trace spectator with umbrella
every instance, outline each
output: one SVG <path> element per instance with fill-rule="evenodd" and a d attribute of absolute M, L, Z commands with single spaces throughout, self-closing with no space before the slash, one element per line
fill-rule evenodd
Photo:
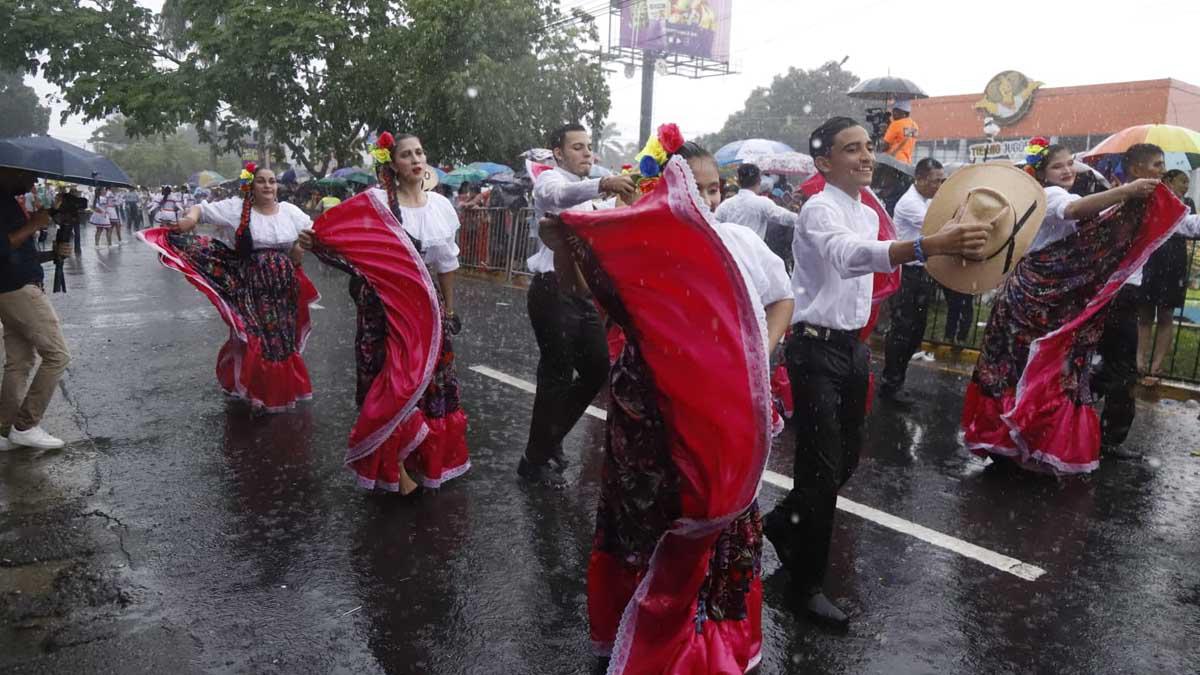
<path fill-rule="evenodd" d="M 887 154 L 906 164 L 912 164 L 913 155 L 920 129 L 911 116 L 911 100 L 898 100 L 893 104 L 892 119 L 884 135 L 879 151 Z"/>
<path fill-rule="evenodd" d="M 55 256 L 70 257 L 70 242 L 56 242 L 54 253 L 42 253 L 37 250 L 34 234 L 48 226 L 51 215 L 45 208 L 27 215 L 17 199 L 32 189 L 37 177 L 33 172 L 3 166 L 0 170 L 0 261 L 0 311 L 5 351 L 4 377 L 0 389 L 0 451 L 22 446 L 46 449 L 60 448 L 65 444 L 41 428 L 40 421 L 70 358 L 57 316 L 43 289 L 44 273 L 41 265 Z M 42 359 L 30 383 L 29 376 L 35 362 L 35 355 Z M 14 158 L 3 158 L 5 164 Z"/>

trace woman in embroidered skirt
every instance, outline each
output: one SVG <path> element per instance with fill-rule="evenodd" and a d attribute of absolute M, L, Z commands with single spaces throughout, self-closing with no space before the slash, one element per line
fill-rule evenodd
<path fill-rule="evenodd" d="M 394 379 L 410 378 L 424 364 L 419 358 L 402 365 L 397 361 L 415 349 L 409 334 L 396 335 L 400 327 L 390 325 L 389 314 L 407 312 L 410 324 L 427 309 L 426 299 L 414 292 L 406 301 L 380 297 L 382 293 L 392 294 L 398 283 L 391 278 L 386 288 L 368 278 L 361 255 L 357 261 L 322 235 L 325 222 L 333 226 L 352 215 L 345 206 L 370 199 L 386 208 L 392 223 L 399 226 L 427 269 L 423 276 L 440 322 L 440 345 L 435 345 L 434 366 L 425 381 L 418 405 L 419 423 L 406 417 L 404 423 L 397 423 L 390 437 L 376 435 L 375 442 L 355 443 L 353 439 L 346 460 L 363 488 L 377 488 L 406 496 L 420 494 L 420 488 L 436 488 L 468 471 L 470 464 L 466 440 L 467 418 L 462 406 L 451 338 L 462 326 L 454 311 L 454 274 L 459 266 L 456 239 L 459 221 L 453 205 L 442 195 L 424 190 L 431 176 L 419 138 L 405 134 L 395 138 L 385 131 L 372 150 L 381 186 L 332 209 L 319 219 L 314 237 L 307 233 L 301 245 L 310 246 L 321 260 L 351 274 L 350 291 L 358 309 L 356 356 L 358 375 L 356 401 L 369 414 L 365 404 L 382 372 Z M 407 260 L 393 262 L 393 274 L 401 272 Z M 419 483 L 411 475 L 419 474 Z"/>
<path fill-rule="evenodd" d="M 309 306 L 320 298 L 300 266 L 302 251 L 296 244 L 299 233 L 310 226 L 311 220 L 293 204 L 276 202 L 276 178 L 272 171 L 249 164 L 242 173 L 243 196 L 193 206 L 169 229 L 160 227 L 138 232 L 139 237 L 157 251 L 164 266 L 180 272 L 213 303 L 230 329 L 230 337 L 218 353 L 217 374 L 220 386 L 230 397 L 248 402 L 256 412 L 280 412 L 292 408 L 298 400 L 311 398 L 312 386 L 301 353 L 310 329 Z M 194 234 L 193 229 L 201 222 L 215 226 L 217 233 L 212 237 Z"/>
<path fill-rule="evenodd" d="M 668 147 L 680 154 L 666 164 L 660 184 L 632 209 L 562 214 L 566 239 L 544 228 L 561 270 L 578 260 L 586 285 L 575 292 L 591 292 L 628 337 L 610 373 L 610 398 L 600 503 L 588 572 L 588 609 L 593 645 L 600 656 L 609 658 L 608 673 L 742 673 L 758 665 L 761 657 L 761 573 L 762 525 L 756 497 L 770 442 L 772 405 L 768 379 L 768 349 L 780 340 L 791 316 L 791 290 L 783 264 L 747 227 L 715 222 L 711 212 L 721 196 L 716 161 L 698 145 L 683 144 L 672 124 L 665 126 L 657 147 L 649 147 L 656 167 L 642 162 L 642 176 L 657 174 Z"/>
<path fill-rule="evenodd" d="M 1018 262 L 1001 289 L 985 332 L 982 350 L 966 394 L 961 424 L 966 446 L 976 454 L 1000 462 L 1013 462 L 1026 469 L 1057 473 L 1079 473 L 1093 471 L 1099 465 L 1100 433 L 1093 382 L 1097 347 L 1104 328 L 1107 305 L 1125 281 L 1169 235 L 1182 216 L 1182 207 L 1157 180 L 1136 180 L 1115 189 L 1085 197 L 1067 193 L 1075 178 L 1072 155 L 1067 148 L 1036 137 L 1027 149 L 1027 168 L 1046 189 L 1047 210 L 1044 222 L 1025 256 Z"/>

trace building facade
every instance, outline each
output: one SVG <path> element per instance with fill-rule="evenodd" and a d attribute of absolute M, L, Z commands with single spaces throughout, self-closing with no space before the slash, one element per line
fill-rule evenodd
<path fill-rule="evenodd" d="M 999 157 L 1019 159 L 1028 140 L 1035 136 L 1044 136 L 1077 152 L 1086 151 L 1117 131 L 1140 124 L 1169 124 L 1200 130 L 1200 88 L 1174 79 L 1166 79 L 1067 87 L 1046 87 L 1016 71 L 1007 71 L 992 78 L 983 93 L 929 98 L 913 101 L 912 115 L 921 130 L 915 158 L 933 157 L 944 163 L 966 163 Z"/>

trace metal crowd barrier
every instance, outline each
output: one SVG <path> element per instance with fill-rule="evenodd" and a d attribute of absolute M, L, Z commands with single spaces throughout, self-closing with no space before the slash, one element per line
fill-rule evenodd
<path fill-rule="evenodd" d="M 459 231 L 460 265 L 467 268 L 502 275 L 508 283 L 521 276 L 531 276 L 525 261 L 535 250 L 536 240 L 531 237 L 532 209 L 477 208 L 464 210 L 460 214 L 461 227 Z"/>

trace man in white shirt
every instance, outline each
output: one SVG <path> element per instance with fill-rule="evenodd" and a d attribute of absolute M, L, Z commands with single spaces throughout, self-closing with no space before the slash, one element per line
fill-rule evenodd
<path fill-rule="evenodd" d="M 721 203 L 715 211 L 718 221 L 742 225 L 752 229 L 760 239 L 765 239 L 769 227 L 773 225 L 791 228 L 797 223 L 798 215 L 776 204 L 770 199 L 758 193 L 763 179 L 759 168 L 753 164 L 743 164 L 736 170 L 740 189 L 737 194 Z"/>
<path fill-rule="evenodd" d="M 810 153 L 828 185 L 803 206 L 793 237 L 794 268 L 791 280 L 795 297 L 792 332 L 784 349 L 798 418 L 793 490 L 765 519 L 765 532 L 791 575 L 794 604 L 812 619 L 841 630 L 848 626 L 848 618 L 822 593 L 839 489 L 849 478 L 857 464 L 862 444 L 868 386 L 868 350 L 858 337 L 871 312 L 874 272 L 890 272 L 898 265 L 936 255 L 981 256 L 991 226 L 950 224 L 938 234 L 909 241 L 878 241 L 879 221 L 875 212 L 860 200 L 860 191 L 871 184 L 875 160 L 868 132 L 853 119 L 835 116 L 810 135 Z"/>
<path fill-rule="evenodd" d="M 922 262 L 915 260 L 902 266 L 902 284 L 898 293 L 890 299 L 891 321 L 885 344 L 885 365 L 883 369 L 880 397 L 899 407 L 909 407 L 913 403 L 901 390 L 905 382 L 909 361 L 919 348 L 925 332 L 929 302 L 935 296 L 937 287 L 926 271 Z M 920 237 L 928 205 L 946 178 L 943 166 L 934 158 L 924 158 L 916 164 L 913 183 L 896 204 L 893 217 L 898 241 L 912 241 Z"/>
<path fill-rule="evenodd" d="M 1138 376 L 1137 357 L 1137 306 L 1141 301 L 1142 268 L 1138 268 L 1129 278 L 1118 294 L 1110 303 L 1103 333 L 1097 348 L 1103 364 L 1095 381 L 1096 389 L 1104 395 L 1105 404 L 1101 418 L 1101 454 L 1119 459 L 1139 459 L 1143 455 L 1135 449 L 1123 446 L 1135 418 L 1134 390 Z M 1161 148 L 1152 144 L 1136 144 L 1126 151 L 1122 162 L 1127 180 L 1148 179 L 1161 180 L 1166 171 L 1165 156 Z M 1200 216 L 1189 215 L 1182 220 L 1174 233 L 1190 238 L 1200 237 Z"/>
<path fill-rule="evenodd" d="M 537 374 L 537 385 L 527 446 L 518 466 L 518 474 L 524 479 L 536 484 L 560 487 L 566 483 L 561 475 L 567 464 L 560 444 L 603 386 L 609 367 L 608 349 L 604 325 L 592 299 L 561 291 L 555 270 L 554 253 L 539 238 L 536 253 L 527 260 L 529 270 L 534 273 L 527 296 L 527 309 L 540 352 Z M 589 210 L 615 207 L 614 200 L 604 195 L 616 195 L 629 199 L 636 193 L 631 177 L 618 175 L 589 179 L 593 158 L 590 136 L 582 126 L 571 123 L 552 132 L 549 144 L 557 164 L 556 168 L 539 174 L 534 186 L 535 223 L 545 215 L 570 210 Z"/>

